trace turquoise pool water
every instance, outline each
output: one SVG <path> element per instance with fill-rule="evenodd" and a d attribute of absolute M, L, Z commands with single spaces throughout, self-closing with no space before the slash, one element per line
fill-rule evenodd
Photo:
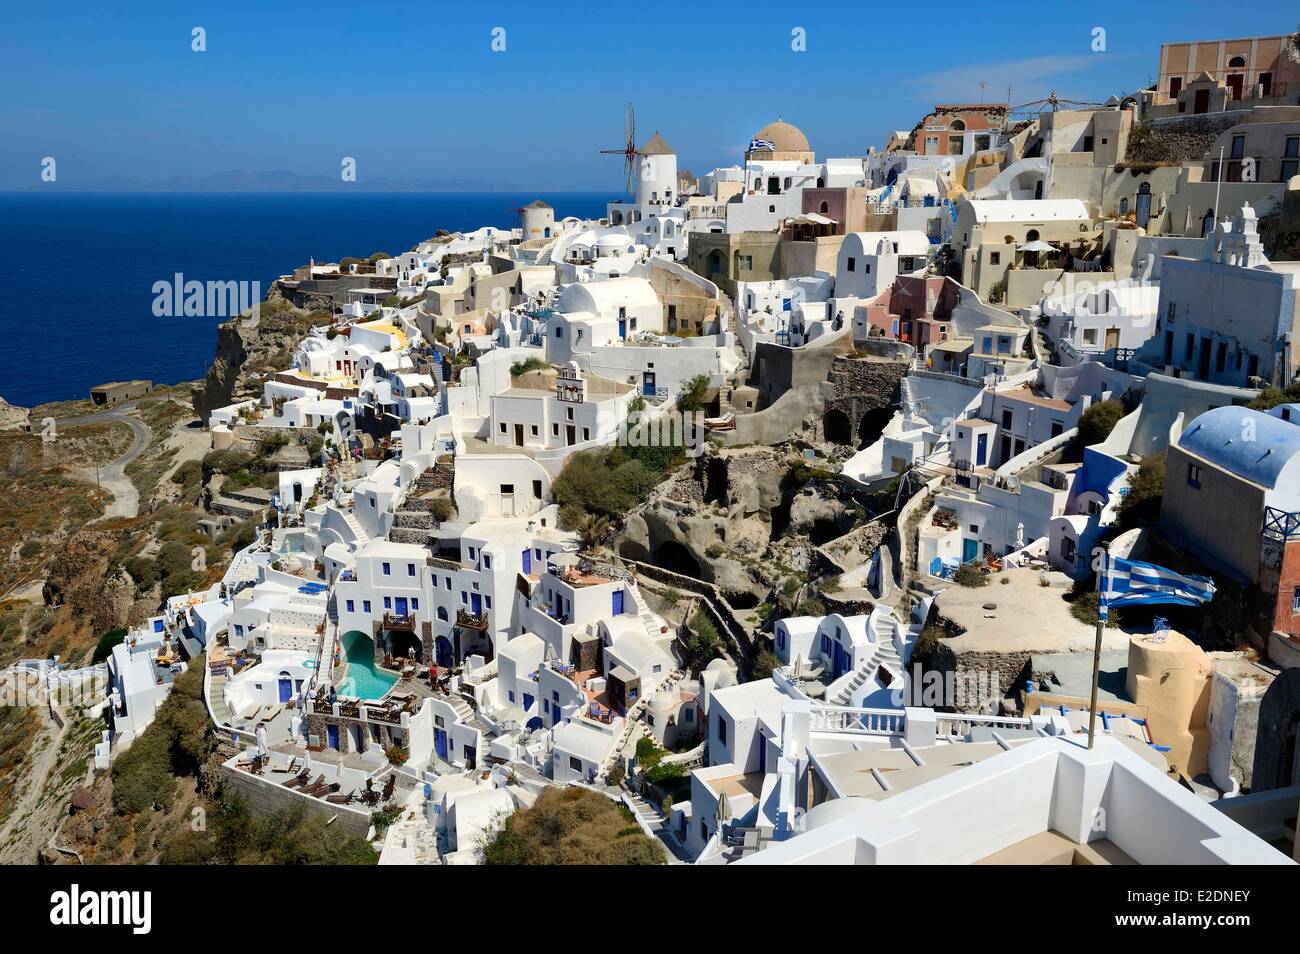
<path fill-rule="evenodd" d="M 339 696 L 357 697 L 363 700 L 377 700 L 383 697 L 397 680 L 397 676 L 380 671 L 375 667 L 372 641 L 363 634 L 354 631 L 343 635 L 341 640 L 347 661 L 346 675 L 336 688 Z"/>

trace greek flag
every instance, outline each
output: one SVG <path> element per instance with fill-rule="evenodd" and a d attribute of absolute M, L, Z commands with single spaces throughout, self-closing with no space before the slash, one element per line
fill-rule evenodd
<path fill-rule="evenodd" d="M 1216 590 L 1213 580 L 1206 577 L 1193 575 L 1182 575 L 1166 568 L 1147 563 L 1106 556 L 1104 560 L 1099 608 L 1099 615 L 1103 621 L 1108 620 L 1108 607 L 1144 604 L 1175 604 L 1193 606 L 1210 601 Z"/>
<path fill-rule="evenodd" d="M 776 147 L 775 143 L 768 140 L 752 139 L 750 143 L 748 151 L 753 151 L 762 149 L 775 151 Z"/>

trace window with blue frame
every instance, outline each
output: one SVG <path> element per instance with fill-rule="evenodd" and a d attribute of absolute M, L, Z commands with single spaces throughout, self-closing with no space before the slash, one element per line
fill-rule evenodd
<path fill-rule="evenodd" d="M 346 610 L 349 614 L 355 612 L 354 600 L 349 599 L 345 601 L 346 605 Z"/>
<path fill-rule="evenodd" d="M 414 563 L 408 563 L 408 576 L 414 577 L 416 574 L 416 567 Z"/>
<path fill-rule="evenodd" d="M 1187 480 L 1188 485 L 1193 487 L 1199 489 L 1201 485 L 1201 469 L 1198 465 L 1189 463 L 1188 467 Z"/>
<path fill-rule="evenodd" d="M 363 612 L 367 614 L 371 613 L 371 601 L 367 600 L 363 600 Z"/>
<path fill-rule="evenodd" d="M 383 604 L 385 609 L 391 609 L 391 598 L 386 596 L 383 599 Z"/>
<path fill-rule="evenodd" d="M 386 576 L 391 575 L 391 564 L 385 561 L 382 565 L 382 574 Z"/>
<path fill-rule="evenodd" d="M 417 611 L 419 610 L 419 603 L 418 598 L 411 598 L 410 603 L 412 610 Z"/>
<path fill-rule="evenodd" d="M 831 641 L 829 635 L 823 633 L 821 640 L 821 648 L 823 653 L 829 654 L 831 647 Z"/>

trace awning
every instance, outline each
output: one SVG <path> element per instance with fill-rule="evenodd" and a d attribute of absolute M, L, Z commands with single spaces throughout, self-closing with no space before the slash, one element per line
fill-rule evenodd
<path fill-rule="evenodd" d="M 817 213 L 807 213 L 794 217 L 791 221 L 795 224 L 832 225 L 836 225 L 838 221 Z"/>
<path fill-rule="evenodd" d="M 1023 252 L 1056 253 L 1058 249 L 1040 240 L 1036 240 L 1022 245 L 1017 246 L 1017 250 Z"/>

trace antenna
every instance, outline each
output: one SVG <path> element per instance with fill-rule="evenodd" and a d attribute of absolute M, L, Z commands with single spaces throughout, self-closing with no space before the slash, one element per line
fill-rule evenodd
<path fill-rule="evenodd" d="M 632 192 L 632 178 L 635 158 L 637 154 L 635 139 L 635 117 L 633 104 L 629 102 L 627 108 L 625 120 L 625 146 L 620 149 L 603 149 L 599 151 L 603 154 L 623 155 L 625 160 L 626 190 L 629 196 Z"/>
<path fill-rule="evenodd" d="M 1080 101 L 1059 97 L 1056 92 L 1052 91 L 1047 98 L 1033 101 L 1009 108 L 1008 114 L 1023 114 L 1036 115 L 1047 109 L 1054 113 L 1060 109 L 1089 108 L 1100 108 L 1106 104 L 1101 103 Z"/>

